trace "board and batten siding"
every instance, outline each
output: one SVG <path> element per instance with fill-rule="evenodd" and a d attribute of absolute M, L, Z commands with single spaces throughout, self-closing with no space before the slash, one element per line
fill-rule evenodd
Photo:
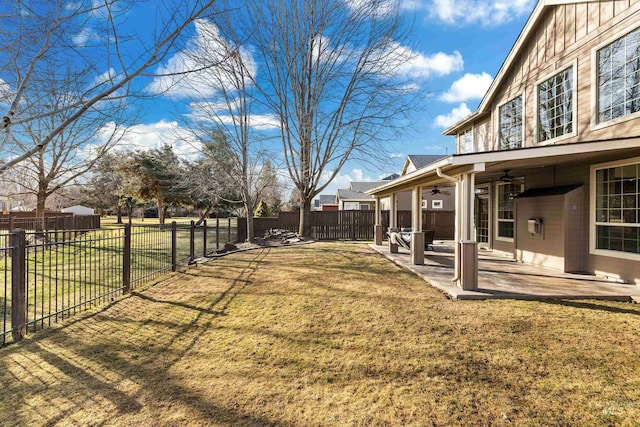
<path fill-rule="evenodd" d="M 562 143 L 569 143 L 609 139 L 619 137 L 640 136 L 640 126 L 637 120 L 629 120 L 610 125 L 592 128 L 592 87 L 595 83 L 595 68 L 592 63 L 593 50 L 640 26 L 640 0 L 610 0 L 551 6 L 543 14 L 508 70 L 490 105 L 490 117 L 485 117 L 468 126 L 474 126 L 474 146 L 479 152 L 498 150 L 498 106 L 524 93 L 524 148 L 539 145 L 536 140 L 536 92 L 538 83 L 571 66 L 577 67 L 574 83 L 574 90 L 577 94 L 577 120 L 574 116 L 575 135 L 558 141 Z M 489 122 L 491 129 L 480 131 Z M 553 144 L 553 140 L 545 142 Z"/>

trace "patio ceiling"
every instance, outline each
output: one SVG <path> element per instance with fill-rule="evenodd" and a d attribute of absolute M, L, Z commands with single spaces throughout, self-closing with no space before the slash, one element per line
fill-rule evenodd
<path fill-rule="evenodd" d="M 365 193 L 377 197 L 384 197 L 392 193 L 410 190 L 417 186 L 430 186 L 451 184 L 449 181 L 438 176 L 437 169 L 448 176 L 457 176 L 465 173 L 476 172 L 476 183 L 488 182 L 499 178 L 507 168 L 511 175 L 517 175 L 535 168 L 609 161 L 621 157 L 629 157 L 640 156 L 640 137 L 623 139 L 532 147 L 510 150 L 453 155 L 368 191 Z"/>

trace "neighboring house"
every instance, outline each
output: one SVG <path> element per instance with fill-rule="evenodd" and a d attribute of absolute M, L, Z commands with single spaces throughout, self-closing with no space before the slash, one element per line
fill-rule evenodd
<path fill-rule="evenodd" d="M 444 155 L 408 155 L 404 163 L 400 176 L 406 175 L 406 174 L 422 168 L 446 157 L 448 157 Z"/>
<path fill-rule="evenodd" d="M 469 242 L 476 241 L 487 248 L 512 254 L 518 260 L 570 272 L 585 272 L 640 283 L 640 121 L 640 1 L 574 1 L 540 0 L 476 111 L 443 133 L 456 137 L 457 154 L 407 174 L 369 193 L 381 197 L 425 186 L 456 182 L 460 211 L 457 221 L 457 238 Z M 472 268 L 475 261 L 462 251 L 456 256 L 461 269 Z M 474 285 L 468 275 L 459 283 L 462 287 Z"/>
<path fill-rule="evenodd" d="M 318 202 L 318 210 L 323 211 L 338 211 L 338 204 L 336 201 L 336 195 L 319 195 Z"/>
<path fill-rule="evenodd" d="M 378 180 L 375 182 L 351 182 L 349 189 L 338 189 L 337 192 L 336 199 L 338 203 L 338 210 L 374 210 L 375 201 L 374 197 L 364 193 L 381 184 Z"/>
<path fill-rule="evenodd" d="M 75 215 L 81 216 L 82 215 L 94 215 L 95 213 L 94 209 L 88 207 L 77 205 L 61 209 L 61 212 L 66 213 L 71 213 Z"/>

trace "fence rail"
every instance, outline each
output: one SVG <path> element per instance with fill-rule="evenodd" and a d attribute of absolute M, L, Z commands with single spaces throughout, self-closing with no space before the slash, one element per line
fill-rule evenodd
<path fill-rule="evenodd" d="M 238 235 L 230 220 L 216 221 L 210 225 L 205 222 L 197 226 L 194 222 L 173 223 L 164 225 L 138 225 L 89 231 L 77 230 L 38 232 L 26 232 L 18 228 L 11 233 L 0 234 L 0 308 L 2 327 L 0 334 L 0 345 L 21 340 L 27 332 L 34 332 L 75 314 L 112 301 L 117 297 L 176 268 L 178 264 L 190 262 L 217 249 Z"/>
<path fill-rule="evenodd" d="M 0 230 L 5 230 L 10 231 L 17 229 L 44 231 L 54 231 L 77 230 L 85 231 L 99 229 L 101 226 L 101 219 L 99 215 L 79 215 L 75 216 L 71 214 L 63 215 L 53 215 L 49 214 L 42 218 L 36 218 L 33 216 L 26 216 L 24 215 L 16 216 L 12 214 L 7 216 L 3 215 L 0 216 Z"/>
<path fill-rule="evenodd" d="M 312 211 L 310 215 L 310 221 L 313 238 L 319 240 L 374 240 L 375 211 L 369 210 L 367 211 Z M 455 220 L 455 213 L 451 211 L 424 211 L 423 216 L 423 229 L 434 230 L 435 234 L 434 238 L 440 240 L 449 240 L 454 238 Z M 254 218 L 254 235 L 260 236 L 270 229 L 277 228 L 292 231 L 298 231 L 299 223 L 299 212 L 281 212 L 278 217 Z M 398 227 L 411 227 L 411 211 L 398 211 Z M 389 211 L 382 211 L 382 226 L 389 227 Z"/>

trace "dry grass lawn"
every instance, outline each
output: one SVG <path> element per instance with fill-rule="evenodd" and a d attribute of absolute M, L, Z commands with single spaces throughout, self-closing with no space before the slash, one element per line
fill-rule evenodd
<path fill-rule="evenodd" d="M 0 349 L 0 425 L 268 425 L 281 426 L 394 425 L 553 426 L 638 425 L 640 414 L 640 307 L 631 304 L 596 302 L 452 302 L 413 275 L 402 270 L 359 243 L 317 243 L 312 245 L 247 252 L 230 256 L 171 275 L 168 279 L 124 298 L 106 308 L 36 334 L 20 344 Z"/>

